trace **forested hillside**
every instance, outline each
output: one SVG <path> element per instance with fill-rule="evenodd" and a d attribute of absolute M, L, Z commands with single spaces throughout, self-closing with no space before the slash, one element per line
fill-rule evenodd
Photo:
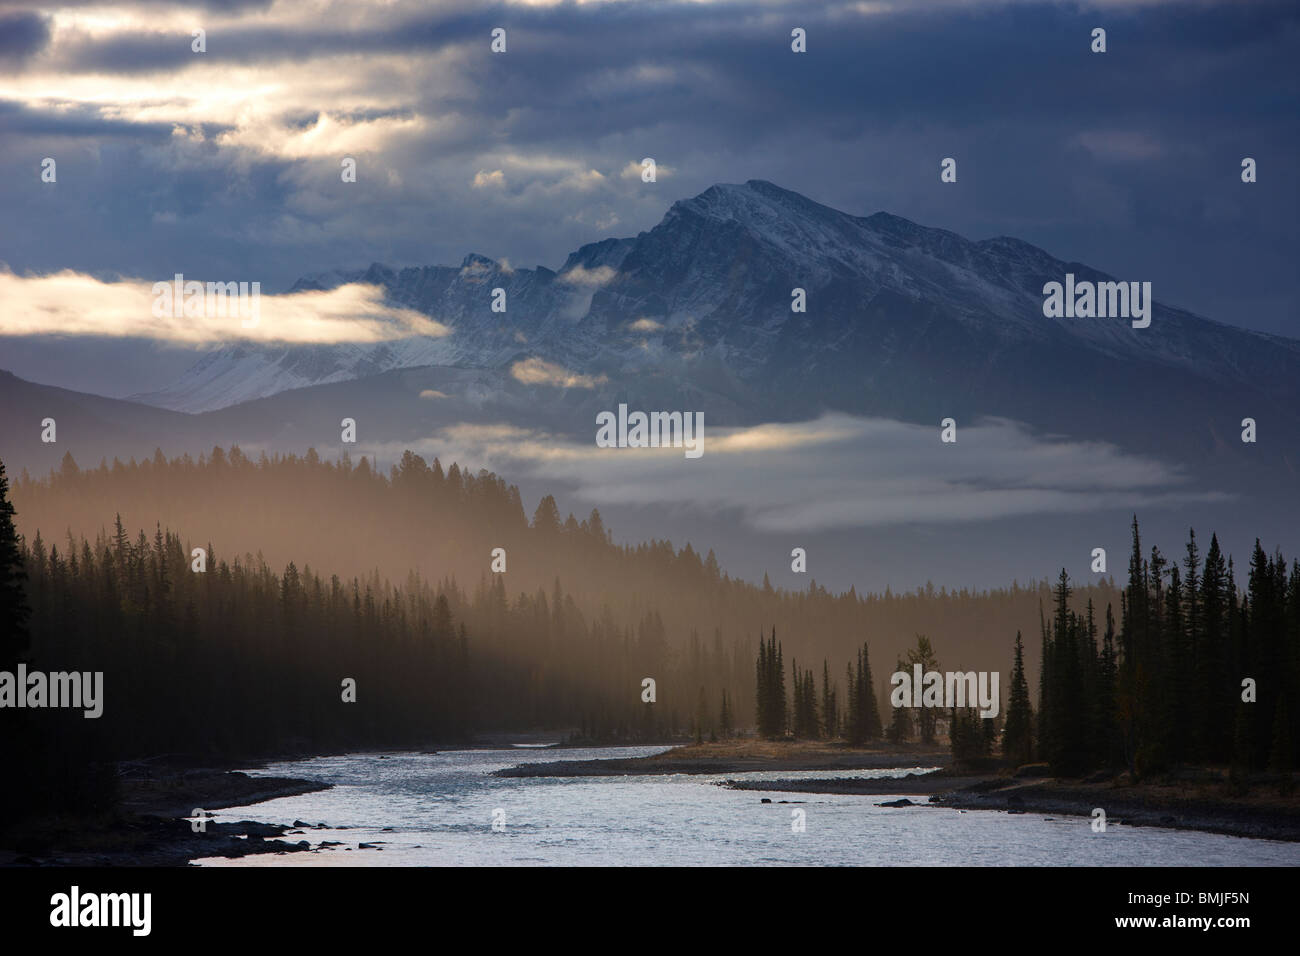
<path fill-rule="evenodd" d="M 1064 573 L 1052 588 L 872 595 L 789 592 L 733 580 L 689 545 L 617 546 L 598 515 L 564 521 L 548 496 L 528 522 L 517 490 L 491 474 L 466 475 L 408 454 L 389 476 L 367 466 L 290 457 L 256 462 L 218 448 L 208 458 L 148 461 L 82 471 L 71 460 L 44 481 L 23 477 L 13 489 L 14 519 L 0 465 L 4 670 L 103 672 L 102 717 L 86 719 L 80 711 L 6 710 L 5 765 L 28 768 L 20 803 L 49 810 L 112 803 L 114 761 L 172 752 L 225 758 L 457 743 L 486 730 L 547 729 L 590 740 L 656 741 L 689 732 L 699 739 L 750 727 L 767 736 L 840 737 L 858 745 L 881 738 L 934 740 L 935 712 L 889 712 L 889 665 L 1003 672 L 1003 714 L 953 745 L 987 753 L 1005 721 L 1004 753 L 1020 763 L 1036 755 L 1064 774 L 1108 766 L 1146 772 L 1196 760 L 1286 773 L 1294 764 L 1300 712 L 1285 703 L 1300 697 L 1300 567 L 1256 545 L 1244 591 L 1213 536 L 1203 560 L 1193 535 L 1181 565 L 1142 548 L 1135 519 L 1127 587 L 1073 588 Z M 1041 634 L 1042 674 L 1017 646 L 1027 618 Z M 492 548 L 506 548 L 507 571 L 490 571 Z M 1257 684 L 1257 702 L 1240 698 L 1245 678 Z M 653 704 L 642 698 L 645 677 L 656 682 Z"/>
<path fill-rule="evenodd" d="M 184 550 L 210 545 L 217 557 L 251 566 L 259 555 L 277 575 L 291 562 L 351 581 L 378 575 L 404 586 L 412 573 L 429 582 L 451 580 L 472 599 L 480 589 L 504 588 L 506 602 L 514 607 L 521 593 L 550 609 L 557 583 L 577 609 L 565 626 L 627 633 L 686 655 L 698 639 L 701 655 L 723 653 L 750 661 L 760 630 L 777 629 L 787 651 L 806 661 L 848 661 L 866 639 L 879 661 L 892 660 L 913 644 L 916 633 L 928 634 L 952 666 L 994 670 L 1006 658 L 1008 634 L 1037 631 L 1041 608 L 1053 600 L 1047 572 L 1040 582 L 978 592 L 932 588 L 900 594 L 830 594 L 813 579 L 797 593 L 730 579 L 703 542 L 617 544 L 596 510 L 582 519 L 563 514 L 549 495 L 528 513 L 517 489 L 489 472 L 474 474 L 408 453 L 388 474 L 376 473 L 367 460 L 327 462 L 312 454 L 250 460 L 237 449 L 217 450 L 196 460 L 163 458 L 82 469 L 68 456 L 61 469 L 39 480 L 22 475 L 11 490 L 19 529 L 30 543 L 39 534 L 66 555 L 66 536 L 109 535 L 117 514 L 133 538 L 141 528 L 151 538 L 159 524 L 180 536 Z M 1109 578 L 1075 587 L 1080 608 L 1090 597 L 1100 609 L 1119 600 Z M 520 645 L 502 647 L 512 657 L 528 657 L 537 646 L 534 637 L 520 637 Z M 506 549 L 506 574 L 490 571 L 494 548 Z M 772 569 L 789 568 L 789 548 L 772 553 Z M 551 658 L 547 666 L 571 670 L 584 663 Z M 1036 646 L 1029 657 L 1030 674 L 1037 674 Z M 461 614 L 456 593 L 447 595 L 455 614 Z"/>

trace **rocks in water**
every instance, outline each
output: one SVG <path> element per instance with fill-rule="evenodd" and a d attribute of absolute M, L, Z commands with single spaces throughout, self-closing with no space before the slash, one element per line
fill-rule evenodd
<path fill-rule="evenodd" d="M 769 798 L 762 798 L 760 803 L 769 804 L 773 801 Z"/>
<path fill-rule="evenodd" d="M 901 798 L 897 800 L 884 802 L 876 805 L 882 807 L 889 807 L 893 808 L 915 806 L 917 805 L 907 798 Z"/>

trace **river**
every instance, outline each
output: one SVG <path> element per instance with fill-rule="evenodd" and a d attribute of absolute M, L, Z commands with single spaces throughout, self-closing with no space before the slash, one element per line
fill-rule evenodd
<path fill-rule="evenodd" d="M 297 777 L 334 784 L 332 789 L 219 811 L 220 821 L 250 820 L 285 825 L 301 820 L 313 826 L 285 840 L 341 843 L 317 851 L 195 861 L 213 866 L 438 865 L 1076 865 L 1143 866 L 1300 865 L 1300 844 L 1110 823 L 1105 832 L 1093 833 L 1089 818 L 958 810 L 927 806 L 886 808 L 875 805 L 894 796 L 796 794 L 732 790 L 716 785 L 722 779 L 903 775 L 911 768 L 891 771 L 781 772 L 654 776 L 501 778 L 490 775 L 495 770 L 527 762 L 632 757 L 660 752 L 662 746 L 563 750 L 520 749 L 345 755 L 270 764 L 249 774 Z M 794 812 L 803 811 L 803 831 Z M 924 805 L 927 796 L 909 798 Z"/>

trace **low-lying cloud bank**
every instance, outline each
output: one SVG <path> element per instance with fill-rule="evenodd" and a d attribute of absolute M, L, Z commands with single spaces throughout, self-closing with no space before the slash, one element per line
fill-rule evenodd
<path fill-rule="evenodd" d="M 414 310 L 386 305 L 381 287 L 354 283 L 324 291 L 307 291 L 275 295 L 259 292 L 254 310 L 236 297 L 250 294 L 253 283 L 219 282 L 224 289 L 222 296 L 210 295 L 206 281 L 186 276 L 186 280 L 204 281 L 205 303 L 187 310 L 188 292 L 178 301 L 167 288 L 165 307 L 160 308 L 161 285 L 173 286 L 173 275 L 156 281 L 136 278 L 109 281 L 67 270 L 48 275 L 24 276 L 0 270 L 0 336 L 94 336 L 116 338 L 142 338 L 182 345 L 203 346 L 230 342 L 305 344 L 373 343 L 415 336 L 441 337 L 450 334 L 450 328 Z"/>
<path fill-rule="evenodd" d="M 1034 435 L 1018 422 L 992 418 L 960 427 L 956 444 L 941 443 L 938 427 L 830 413 L 814 421 L 706 430 L 703 457 L 689 461 L 675 448 L 605 449 L 510 425 L 455 425 L 423 440 L 358 449 L 392 462 L 408 447 L 430 459 L 435 455 L 494 470 L 514 480 L 536 478 L 573 487 L 576 497 L 595 506 L 658 505 L 705 512 L 735 510 L 744 524 L 760 532 L 808 531 L 915 523 L 935 525 L 1037 515 L 1178 506 L 1185 503 L 1227 500 L 1231 495 L 1194 488 L 1180 468 L 1103 443 Z"/>

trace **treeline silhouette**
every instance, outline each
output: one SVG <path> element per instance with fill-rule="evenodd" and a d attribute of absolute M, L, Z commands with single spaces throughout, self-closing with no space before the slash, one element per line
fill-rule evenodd
<path fill-rule="evenodd" d="M 783 668 L 784 650 L 774 631 L 768 639 L 760 638 L 755 667 L 755 728 L 758 735 L 772 739 L 783 737 L 840 740 L 851 746 L 861 746 L 887 739 L 892 743 L 908 743 L 915 732 L 923 744 L 935 744 L 940 718 L 934 709 L 919 706 L 894 708 L 886 705 L 891 714 L 888 729 L 882 719 L 867 643 L 862 643 L 854 659 L 846 663 L 843 697 L 839 683 L 831 678 L 829 661 L 823 660 L 820 703 L 814 669 L 801 669 L 795 660 L 791 665 L 792 702 L 787 694 Z M 893 674 L 920 664 L 924 671 L 935 671 L 939 665 L 929 637 L 917 634 L 915 646 L 907 651 L 906 660 L 899 658 Z M 983 740 L 996 741 L 998 720 L 980 721 L 980 753 L 986 754 L 990 746 Z M 954 709 L 942 718 L 953 726 L 973 718 Z"/>
<path fill-rule="evenodd" d="M 1190 531 L 1181 568 L 1154 547 L 1144 556 L 1135 515 L 1128 584 L 1121 595 L 1119 628 L 1109 604 L 1101 627 L 1091 597 L 1081 612 L 1071 607 L 1072 588 L 1064 568 L 1057 580 L 1051 618 L 1041 618 L 1042 659 L 1036 715 L 1032 704 L 1022 636 L 1016 633 L 1010 678 L 998 717 L 981 718 L 973 706 L 937 713 L 933 707 L 893 708 L 887 732 L 879 717 L 866 643 L 846 666 L 846 713 L 839 713 L 839 692 L 825 660 L 820 705 L 812 671 L 791 663 L 792 705 L 787 700 L 783 647 L 775 635 L 761 641 L 755 663 L 757 732 L 766 737 L 836 738 L 858 746 L 885 737 L 896 744 L 910 740 L 915 728 L 923 742 L 934 743 L 937 723 L 942 718 L 955 760 L 968 764 L 993 755 L 1001 735 L 1001 752 L 1014 766 L 1041 759 L 1059 776 L 1078 776 L 1098 769 L 1123 770 L 1139 778 L 1188 764 L 1228 766 L 1237 780 L 1250 771 L 1271 770 L 1288 786 L 1300 749 L 1300 563 L 1288 564 L 1279 552 L 1269 557 L 1256 539 L 1244 594 L 1237 589 L 1233 560 L 1223 554 L 1214 535 L 1202 561 L 1194 530 Z M 917 634 L 916 646 L 896 662 L 895 672 L 920 664 L 924 673 L 940 669 L 929 638 Z"/>
<path fill-rule="evenodd" d="M 829 661 L 823 661 L 819 704 L 817 679 L 812 668 L 800 669 L 797 660 L 792 661 L 792 701 L 788 708 L 783 670 L 783 649 L 774 632 L 768 641 L 761 641 L 756 666 L 756 724 L 759 735 L 773 738 L 787 734 L 797 738 L 814 739 L 835 739 L 841 736 L 849 745 L 858 746 L 880 738 L 882 727 L 868 654 L 868 646 L 864 643 L 857 653 L 856 670 L 852 660 L 846 665 L 844 709 L 840 710 L 841 697 L 838 683 L 830 678 Z"/>
<path fill-rule="evenodd" d="M 551 588 L 508 596 L 505 574 L 482 574 L 471 598 L 451 577 L 429 582 L 412 569 L 398 585 L 373 572 L 346 580 L 288 562 L 278 574 L 260 554 L 225 555 L 208 542 L 198 546 L 159 524 L 130 536 L 120 516 L 92 539 L 68 535 L 56 544 L 37 532 L 29 543 L 18 534 L 0 462 L 3 656 L 0 669 L 14 672 L 19 661 L 46 672 L 104 673 L 103 717 L 87 720 L 79 710 L 3 709 L 3 766 L 21 768 L 22 786 L 0 788 L 6 822 L 36 811 L 104 809 L 112 804 L 115 761 L 169 754 L 229 758 L 464 742 L 475 731 L 561 728 L 599 742 L 661 740 L 681 734 L 697 698 L 731 689 L 744 699 L 749 642 L 725 646 L 718 628 L 707 643 L 695 631 L 672 647 L 659 612 L 646 607 L 634 624 L 618 625 L 607 607 L 589 618 L 555 578 Z M 648 675 L 660 685 L 654 706 L 641 702 L 641 682 Z"/>
<path fill-rule="evenodd" d="M 1059 774 L 1079 774 L 1095 768 L 1123 768 L 1140 776 L 1188 763 L 1229 765 L 1235 773 L 1266 769 L 1286 776 L 1295 768 L 1300 729 L 1300 563 L 1288 565 L 1279 552 L 1270 557 L 1256 539 L 1244 593 L 1239 592 L 1231 557 L 1225 558 L 1214 535 L 1202 561 L 1194 531 L 1190 533 L 1181 568 L 1154 547 L 1144 556 L 1137 521 L 1134 517 L 1128 583 L 1122 595 L 1119 629 L 1108 605 L 1101 634 L 1091 600 L 1082 614 L 1071 609 L 1069 579 L 1063 569 L 1056 588 L 1053 617 L 1041 621 L 1042 653 L 1035 741 L 1028 740 L 1028 693 L 1015 691 L 1025 683 L 1018 639 L 1004 749 L 1022 759 L 1031 749 Z"/>
<path fill-rule="evenodd" d="M 32 670 L 104 673 L 103 716 L 87 720 L 81 710 L 4 710 L 7 766 L 22 767 L 23 786 L 4 789 L 14 817 L 37 810 L 102 809 L 112 803 L 112 762 L 168 754 L 227 758 L 462 743 L 476 730 L 579 726 L 592 739 L 663 739 L 679 733 L 680 718 L 689 718 L 690 688 L 731 680 L 729 654 L 694 640 L 687 654 L 669 656 L 659 616 L 649 611 L 636 629 L 620 629 L 599 618 L 589 626 L 570 597 L 557 588 L 508 601 L 500 575 L 469 600 L 453 581 L 427 582 L 412 573 L 401 587 L 375 576 L 344 582 L 289 563 L 279 575 L 257 556 L 224 558 L 208 550 L 206 571 L 197 573 L 189 546 L 159 525 L 151 539 L 141 530 L 133 541 L 118 519 L 110 535 L 67 540 L 62 550 L 39 536 L 28 546 L 9 531 L 9 581 L 26 580 L 5 593 L 5 670 L 24 660 Z M 654 674 L 663 688 L 654 708 L 640 702 L 640 681 Z M 527 643 L 532 651 L 522 656 L 506 650 Z"/>
<path fill-rule="evenodd" d="M 305 563 L 347 581 L 374 576 L 404 583 L 412 572 L 428 582 L 457 581 L 474 593 L 489 579 L 493 548 L 506 549 L 508 602 L 544 591 L 550 605 L 557 578 L 588 626 L 630 633 L 634 643 L 652 611 L 670 651 L 688 657 L 727 657 L 733 714 L 753 713 L 752 653 L 759 634 L 777 628 L 789 652 L 803 661 L 848 661 L 868 639 L 879 661 L 905 654 L 917 632 L 945 641 L 945 657 L 955 666 L 992 670 L 1005 658 L 1007 634 L 1038 627 L 1040 605 L 1051 600 L 1050 581 L 983 591 L 927 587 L 905 593 L 831 594 L 813 578 L 798 592 L 728 577 L 712 553 L 662 540 L 618 545 L 596 509 L 583 519 L 562 515 L 553 496 L 544 496 L 529 518 L 517 488 L 485 470 L 476 474 L 407 452 L 387 474 L 377 472 L 366 459 L 325 461 L 314 453 L 251 459 L 234 447 L 204 456 L 107 463 L 85 470 L 67 455 L 59 469 L 40 479 L 25 475 L 13 484 L 20 531 L 31 541 L 41 531 L 48 541 L 62 542 L 68 532 L 92 540 L 110 528 L 117 513 L 131 532 L 171 527 L 198 547 L 210 542 L 220 556 L 260 554 L 273 570 Z M 1118 602 L 1118 591 L 1108 579 L 1082 590 L 1100 606 Z M 723 683 L 710 679 L 704 685 L 714 716 Z M 585 666 L 584 659 L 558 658 L 549 665 L 564 672 Z M 521 646 L 504 648 L 511 655 L 529 655 L 533 637 L 520 635 Z M 683 716 L 695 709 L 696 683 L 682 704 Z M 788 549 L 773 554 L 774 567 L 789 561 Z M 1032 647 L 1028 667 L 1037 669 L 1038 646 Z"/>

